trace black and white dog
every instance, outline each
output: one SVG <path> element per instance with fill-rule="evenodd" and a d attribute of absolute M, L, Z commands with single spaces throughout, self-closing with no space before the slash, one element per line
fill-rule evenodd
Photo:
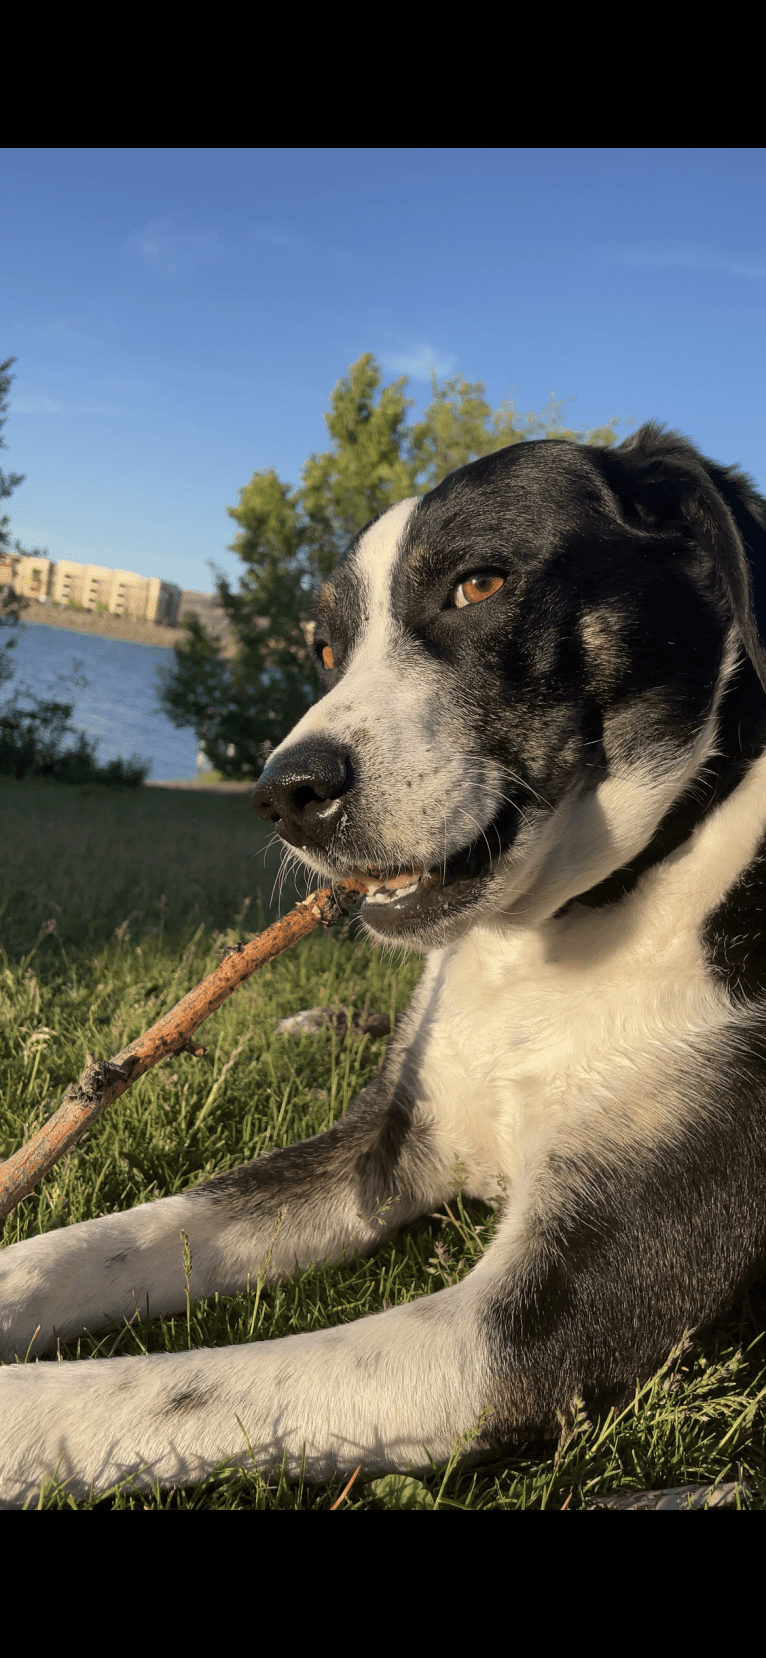
<path fill-rule="evenodd" d="M 144 1483 L 194 1481 L 225 1459 L 249 1461 L 243 1430 L 264 1470 L 282 1462 L 315 1480 L 360 1464 L 365 1472 L 427 1468 L 482 1420 L 471 1454 L 484 1455 L 567 1422 L 574 1400 L 614 1402 L 660 1365 L 684 1333 L 717 1317 L 766 1261 L 766 667 L 757 614 L 766 575 L 766 506 L 743 473 L 708 462 L 685 440 L 650 424 L 613 451 L 550 440 L 510 447 L 457 471 L 424 498 L 397 503 L 358 535 L 321 595 L 314 643 L 326 693 L 272 756 L 255 792 L 255 808 L 323 881 L 363 872 L 370 882 L 361 913 L 371 938 L 428 952 L 422 980 L 381 1071 L 331 1130 L 176 1196 L 9 1247 L 0 1258 L 0 1317 L 7 1368 L 0 1372 L 0 1488 L 7 1501 L 26 1499 L 54 1469 L 79 1493 L 103 1489 L 130 1470 Z M 40 1325 L 34 1352 L 142 1309 L 169 1314 L 186 1306 L 179 1231 L 192 1243 L 194 1297 L 238 1290 L 262 1268 L 283 1208 L 268 1277 L 361 1250 L 452 1196 L 456 1189 L 504 1204 L 497 1234 L 478 1266 L 457 1286 L 340 1328 L 226 1349 L 97 1361 L 16 1365 Z"/>

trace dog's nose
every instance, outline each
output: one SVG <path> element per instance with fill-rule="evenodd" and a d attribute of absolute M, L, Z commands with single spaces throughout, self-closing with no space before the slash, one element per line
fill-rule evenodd
<path fill-rule="evenodd" d="M 326 848 L 343 813 L 343 797 L 351 787 L 351 768 L 349 756 L 335 745 L 318 740 L 299 744 L 267 765 L 255 786 L 252 807 L 262 820 L 274 823 L 282 839 L 299 848 Z"/>

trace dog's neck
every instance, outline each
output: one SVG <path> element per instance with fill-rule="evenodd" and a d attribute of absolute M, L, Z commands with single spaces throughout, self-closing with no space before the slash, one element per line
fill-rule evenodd
<path fill-rule="evenodd" d="M 725 691 L 719 711 L 716 753 L 708 758 L 691 787 L 663 818 L 651 840 L 636 857 L 587 890 L 572 897 L 556 914 L 563 915 L 574 902 L 597 908 L 615 903 L 631 892 L 647 869 L 659 863 L 690 837 L 699 824 L 736 789 L 753 761 L 766 750 L 766 696 L 751 662 L 747 660 Z"/>

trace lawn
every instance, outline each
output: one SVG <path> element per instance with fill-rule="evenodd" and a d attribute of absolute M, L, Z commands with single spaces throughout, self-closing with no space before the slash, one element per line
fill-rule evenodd
<path fill-rule="evenodd" d="M 279 912 L 278 857 L 247 798 L 156 789 L 116 790 L 1 778 L 3 841 L 0 899 L 0 1157 L 8 1157 L 57 1105 L 66 1086 L 82 1072 L 89 1052 L 104 1059 L 125 1046 L 218 964 L 222 945 L 251 935 Z M 382 1061 L 386 1042 L 350 1033 L 340 1041 L 330 1030 L 298 1040 L 275 1034 L 280 1018 L 321 1003 L 397 1013 L 404 1009 L 420 972 L 419 958 L 386 962 L 360 938 L 353 921 L 300 944 L 245 984 L 199 1032 L 209 1054 L 163 1062 L 126 1093 L 4 1223 L 4 1243 L 181 1191 L 212 1173 L 330 1126 Z M 424 1480 L 356 1481 L 342 1501 L 343 1508 L 578 1509 L 607 1492 L 740 1480 L 748 1488 L 742 1506 L 764 1507 L 766 1489 L 764 1340 L 766 1302 L 754 1294 L 643 1387 L 620 1417 L 582 1423 L 561 1455 L 553 1445 L 531 1445 L 488 1468 L 465 1471 L 456 1459 Z M 476 1261 L 496 1224 L 492 1210 L 457 1198 L 449 1211 L 408 1228 L 370 1259 L 301 1273 L 296 1279 L 192 1305 L 182 1319 L 156 1320 L 74 1345 L 67 1358 L 125 1354 L 238 1342 L 318 1329 L 412 1299 L 458 1281 Z M 292 1486 L 249 1469 L 222 1472 L 197 1487 L 146 1495 L 126 1486 L 112 1496 L 77 1505 L 53 1483 L 41 1493 L 40 1507 L 328 1509 L 338 1500 L 344 1482 Z M 298 896 L 288 882 L 281 900 L 284 909 Z"/>

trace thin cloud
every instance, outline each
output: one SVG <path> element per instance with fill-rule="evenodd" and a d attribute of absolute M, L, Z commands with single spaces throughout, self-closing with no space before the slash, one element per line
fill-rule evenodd
<path fill-rule="evenodd" d="M 224 248 L 219 232 L 184 226 L 174 216 L 165 216 L 150 221 L 127 238 L 126 247 L 147 269 L 167 278 L 199 265 L 216 261 L 223 256 Z"/>
<path fill-rule="evenodd" d="M 417 344 L 407 350 L 396 352 L 380 352 L 380 359 L 383 367 L 389 372 L 406 375 L 414 380 L 430 384 L 431 372 L 433 368 L 439 378 L 444 378 L 456 367 L 457 359 L 454 355 L 448 355 L 427 344 Z"/>
<path fill-rule="evenodd" d="M 299 255 L 314 272 L 342 271 L 347 273 L 355 268 L 362 269 L 363 263 L 358 254 L 339 244 L 328 243 L 310 236 L 285 224 L 258 222 L 243 231 L 237 254 L 241 257 L 256 255 L 263 259 L 271 255 L 276 259 L 282 254 L 295 257 Z"/>
<path fill-rule="evenodd" d="M 602 256 L 618 263 L 657 268 L 677 268 L 717 270 L 725 274 L 750 280 L 763 280 L 766 276 L 766 259 L 740 258 L 715 253 L 702 249 L 686 248 L 682 249 L 638 249 L 606 250 Z"/>
<path fill-rule="evenodd" d="M 80 347 L 96 347 L 99 351 L 103 351 L 103 338 L 96 334 L 89 334 L 71 324 L 67 319 L 59 317 L 51 317 L 34 325 L 33 337 L 45 344 L 70 344 Z"/>
<path fill-rule="evenodd" d="M 13 413 L 37 415 L 44 414 L 60 414 L 64 412 L 63 405 L 50 398 L 30 396 L 26 397 L 13 398 Z"/>
<path fill-rule="evenodd" d="M 131 407 L 114 399 L 99 399 L 95 398 L 75 399 L 63 404 L 51 398 L 32 395 L 13 399 L 13 413 L 25 415 L 73 415 L 112 419 L 117 418 L 137 419 L 142 421 L 161 417 L 153 409 L 145 407 Z"/>

